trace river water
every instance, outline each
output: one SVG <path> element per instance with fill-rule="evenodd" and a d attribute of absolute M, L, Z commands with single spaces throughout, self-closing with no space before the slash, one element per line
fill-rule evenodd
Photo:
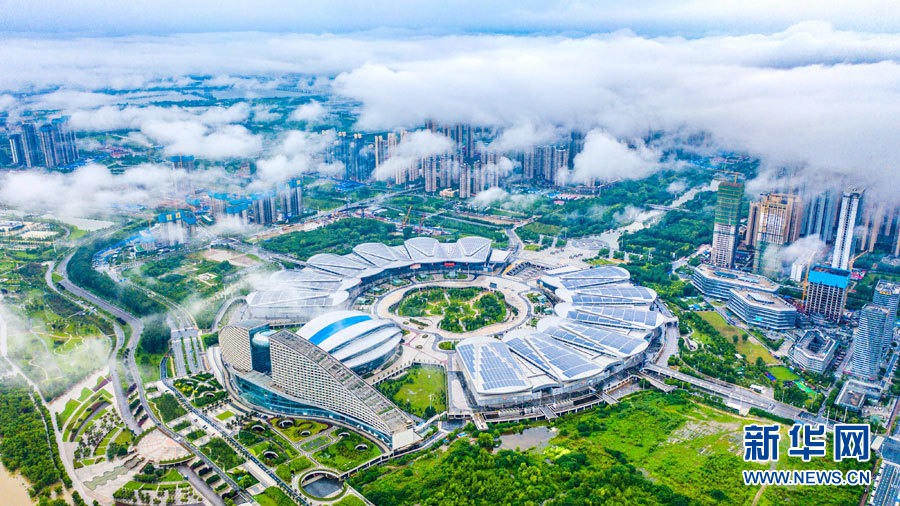
<path fill-rule="evenodd" d="M 663 216 L 667 211 L 653 209 L 640 212 L 633 221 L 619 228 L 607 231 L 599 235 L 598 239 L 607 245 L 610 249 L 615 251 L 619 249 L 619 237 L 623 234 L 637 231 L 647 227 Z M 676 208 L 693 199 L 700 191 L 714 191 L 718 186 L 717 181 L 704 186 L 692 188 L 673 201 L 668 207 Z"/>
<path fill-rule="evenodd" d="M 35 504 L 29 496 L 27 491 L 29 487 L 25 479 L 18 474 L 14 475 L 7 470 L 1 463 L 0 465 L 0 495 L 2 504 L 12 506 L 29 506 Z"/>

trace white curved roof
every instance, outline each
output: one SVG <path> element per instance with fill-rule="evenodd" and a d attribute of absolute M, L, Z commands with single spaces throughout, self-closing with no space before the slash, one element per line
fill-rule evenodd
<path fill-rule="evenodd" d="M 287 297 L 280 306 L 284 311 L 289 311 L 297 297 L 287 289 L 293 289 L 322 292 L 321 307 L 326 309 L 343 303 L 349 297 L 340 293 L 360 284 L 363 280 L 377 275 L 385 270 L 409 267 L 415 264 L 438 264 L 449 262 L 468 264 L 478 264 L 488 262 L 492 256 L 491 240 L 482 237 L 468 236 L 455 242 L 441 243 L 430 237 L 417 237 L 406 240 L 403 245 L 393 246 L 373 242 L 356 245 L 350 254 L 340 255 L 325 253 L 314 255 L 307 260 L 307 267 L 300 270 L 286 270 L 273 273 L 266 288 L 247 297 L 251 309 L 259 301 L 264 301 L 265 307 L 279 307 L 277 300 L 279 296 Z M 329 299 L 325 296 L 333 293 L 338 294 Z"/>
<path fill-rule="evenodd" d="M 625 269 L 621 267 L 612 265 L 601 265 L 586 269 L 574 270 L 568 269 L 564 272 L 558 272 L 561 270 L 549 271 L 541 278 L 541 282 L 549 286 L 556 288 L 566 288 L 573 291 L 581 289 L 628 282 L 630 278 L 630 273 Z"/>
<path fill-rule="evenodd" d="M 357 311 L 334 311 L 314 318 L 300 329 L 297 334 L 341 361 L 346 367 L 357 368 L 392 353 L 400 343 L 402 331 L 392 320 L 374 318 L 370 315 Z"/>

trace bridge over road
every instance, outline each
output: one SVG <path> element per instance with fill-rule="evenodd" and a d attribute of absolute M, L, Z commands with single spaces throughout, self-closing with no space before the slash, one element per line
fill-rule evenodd
<path fill-rule="evenodd" d="M 806 413 L 798 408 L 773 400 L 741 387 L 722 382 L 709 379 L 702 379 L 665 367 L 654 364 L 646 364 L 643 370 L 646 373 L 671 378 L 688 383 L 697 388 L 721 397 L 725 400 L 764 410 L 778 416 L 795 420 L 799 419 Z"/>

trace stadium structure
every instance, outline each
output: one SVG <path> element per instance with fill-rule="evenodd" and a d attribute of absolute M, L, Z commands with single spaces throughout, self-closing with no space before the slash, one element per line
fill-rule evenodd
<path fill-rule="evenodd" d="M 465 378 L 468 405 L 478 410 L 550 403 L 602 387 L 624 370 L 640 365 L 652 340 L 661 336 L 667 325 L 675 324 L 676 320 L 657 311 L 657 294 L 651 289 L 631 285 L 629 272 L 618 266 L 605 265 L 588 269 L 568 267 L 546 271 L 539 283 L 554 294 L 560 301 L 554 309 L 556 316 L 542 319 L 534 330 L 520 329 L 509 332 L 501 340 L 490 337 L 475 337 L 463 340 L 456 346 L 458 366 Z"/>
<path fill-rule="evenodd" d="M 272 275 L 266 288 L 247 295 L 247 306 L 252 317 L 272 321 L 285 320 L 303 323 L 326 312 L 350 308 L 355 298 L 371 285 L 387 278 L 410 276 L 417 273 L 463 270 L 485 272 L 506 265 L 510 252 L 492 248 L 490 239 L 470 235 L 455 242 L 442 243 L 431 237 L 418 237 L 405 240 L 402 245 L 390 246 L 380 243 L 364 243 L 353 248 L 351 253 L 344 255 L 326 253 L 314 255 L 307 260 L 307 266 L 302 269 L 281 271 Z"/>
<path fill-rule="evenodd" d="M 248 300 L 251 315 L 267 317 L 226 326 L 220 333 L 221 357 L 230 390 L 261 411 L 278 415 L 319 417 L 337 421 L 368 433 L 394 450 L 419 442 L 411 418 L 360 377 L 384 366 L 397 356 L 403 331 L 392 321 L 345 309 L 367 286 L 392 278 L 423 272 L 439 272 L 452 269 L 492 273 L 507 263 L 508 253 L 491 249 L 489 239 L 470 237 L 443 244 L 431 238 L 413 238 L 398 246 L 370 243 L 355 247 L 350 255 L 314 255 L 303 270 L 277 272 L 272 278 L 274 289 L 252 293 Z M 627 375 L 629 371 L 641 365 L 652 341 L 677 321 L 660 310 L 657 294 L 651 289 L 631 284 L 628 271 L 618 266 L 606 265 L 589 268 L 564 267 L 545 271 L 537 283 L 555 303 L 554 315 L 539 320 L 536 327 L 514 329 L 501 336 L 482 336 L 459 340 L 450 369 L 454 372 L 448 397 L 462 397 L 471 410 L 485 411 L 520 406 L 537 407 L 591 393 Z M 296 332 L 270 330 L 269 326 L 300 319 L 308 322 Z"/>
<path fill-rule="evenodd" d="M 353 427 L 379 440 L 391 449 L 403 448 L 420 440 L 413 430 L 414 424 L 412 419 L 357 374 L 381 364 L 398 350 L 400 329 L 390 321 L 378 320 L 358 312 L 346 311 L 320 317 L 301 328 L 299 334 L 285 330 L 273 332 L 264 321 L 250 320 L 228 325 L 220 331 L 221 356 L 229 389 L 260 411 L 278 415 L 307 416 L 327 419 Z"/>

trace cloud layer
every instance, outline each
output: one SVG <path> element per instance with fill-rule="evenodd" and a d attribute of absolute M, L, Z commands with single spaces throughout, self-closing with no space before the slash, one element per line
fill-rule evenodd
<path fill-rule="evenodd" d="M 185 152 L 212 159 L 274 156 L 262 140 L 241 123 L 267 115 L 245 104 L 200 111 L 179 107 L 159 108 L 126 106 L 111 90 L 164 90 L 185 100 L 193 92 L 176 87 L 198 84 L 201 75 L 209 76 L 205 85 L 225 86 L 240 96 L 267 90 L 318 86 L 360 106 L 358 129 L 379 131 L 420 126 L 424 120 L 473 123 L 501 133 L 492 148 L 503 151 L 555 140 L 573 128 L 589 134 L 588 149 L 576 165 L 575 178 L 632 176 L 652 170 L 655 154 L 640 145 L 648 133 L 662 131 L 678 135 L 706 132 L 714 149 L 744 151 L 762 158 L 765 167 L 796 167 L 809 180 L 835 181 L 848 177 L 871 187 L 889 188 L 900 152 L 900 34 L 837 30 L 827 23 L 804 21 L 778 33 L 765 34 L 647 37 L 624 31 L 583 37 L 487 35 L 412 36 L 388 37 L 382 35 L 210 34 L 108 38 L 49 39 L 8 37 L 0 41 L 0 95 L 0 109 L 10 111 L 41 105 L 65 110 L 78 129 L 132 128 L 173 155 Z M 322 117 L 317 105 L 306 105 L 293 112 L 308 122 Z M 808 19 L 798 7 L 772 10 L 773 17 Z M 821 13 L 843 12 L 847 8 L 826 2 Z M 26 90 L 48 91 L 28 98 L 12 94 Z M 741 7 L 726 1 L 731 8 L 763 12 L 761 7 Z M 286 152 L 282 164 L 297 165 Z"/>

